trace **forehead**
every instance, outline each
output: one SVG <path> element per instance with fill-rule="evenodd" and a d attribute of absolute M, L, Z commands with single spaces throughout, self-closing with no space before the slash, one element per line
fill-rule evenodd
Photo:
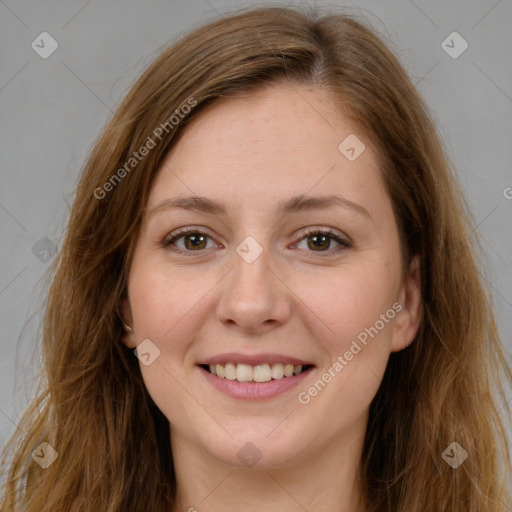
<path fill-rule="evenodd" d="M 199 157 L 203 146 L 208 144 L 208 151 L 214 151 L 225 156 L 251 158 L 255 163 L 277 158 L 281 161 L 317 160 L 321 151 L 327 150 L 330 155 L 337 155 L 339 143 L 347 136 L 358 131 L 348 116 L 349 112 L 348 106 L 325 90 L 297 84 L 278 83 L 248 92 L 241 92 L 232 97 L 224 98 L 208 107 L 193 119 L 180 142 L 171 152 L 177 155 L 193 148 Z M 366 138 L 363 134 L 359 133 L 359 138 Z"/>
<path fill-rule="evenodd" d="M 166 157 L 152 187 L 148 208 L 172 194 L 207 195 L 234 203 L 242 201 L 262 208 L 267 201 L 281 201 L 285 198 L 311 192 L 316 194 L 349 193 L 351 200 L 366 203 L 371 210 L 373 202 L 363 197 L 383 194 L 384 189 L 373 145 L 346 115 L 347 108 L 325 90 L 300 85 L 278 84 L 225 99 L 209 107 L 195 117 Z"/>

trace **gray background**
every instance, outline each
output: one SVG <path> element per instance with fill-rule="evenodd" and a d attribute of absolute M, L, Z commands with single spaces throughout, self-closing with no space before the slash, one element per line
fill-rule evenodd
<path fill-rule="evenodd" d="M 0 110 L 1 114 L 0 179 L 0 447 L 5 444 L 33 392 L 33 377 L 39 366 L 37 330 L 45 283 L 44 275 L 60 242 L 78 175 L 95 138 L 134 79 L 162 48 L 181 34 L 236 7 L 247 6 L 247 2 L 213 0 L 149 1 L 28 1 L 0 0 Z M 510 167 L 512 160 L 512 30 L 512 2 L 508 0 L 437 1 L 418 0 L 370 0 L 358 2 L 317 2 L 323 6 L 346 6 L 354 13 L 366 16 L 400 58 L 430 106 L 449 155 L 455 165 L 473 211 L 475 231 L 482 235 L 486 249 L 485 277 L 493 287 L 498 320 L 510 356 L 512 345 L 512 240 L 512 177 Z M 455 30 L 468 42 L 469 48 L 456 59 L 447 54 L 440 44 Z M 59 43 L 56 51 L 44 60 L 30 45 L 45 30 Z M 512 390 L 507 389 L 507 398 L 512 400 Z"/>

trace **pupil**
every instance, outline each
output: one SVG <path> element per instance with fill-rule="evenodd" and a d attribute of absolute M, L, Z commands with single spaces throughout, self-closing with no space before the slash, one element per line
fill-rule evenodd
<path fill-rule="evenodd" d="M 204 242 L 204 236 L 202 235 L 188 235 L 187 240 L 188 238 L 189 243 L 194 247 L 198 247 L 200 244 Z"/>
<path fill-rule="evenodd" d="M 313 240 L 313 247 L 320 248 L 318 247 L 322 248 L 322 244 L 329 241 L 328 237 L 327 237 L 323 235 L 315 235 L 311 237 Z"/>

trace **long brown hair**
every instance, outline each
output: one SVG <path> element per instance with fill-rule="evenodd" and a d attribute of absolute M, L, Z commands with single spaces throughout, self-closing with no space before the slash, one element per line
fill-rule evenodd
<path fill-rule="evenodd" d="M 392 354 L 381 385 L 372 403 L 361 464 L 361 474 L 368 511 L 504 512 L 511 498 L 505 479 L 510 463 L 499 398 L 504 396 L 502 379 L 512 383 L 512 372 L 506 361 L 485 283 L 480 275 L 468 210 L 425 106 L 401 65 L 367 24 L 345 14 L 321 14 L 280 7 L 266 7 L 238 12 L 196 29 L 164 50 L 135 83 L 99 138 L 85 166 L 76 193 L 65 238 L 54 266 L 42 335 L 44 363 L 40 393 L 24 415 L 17 431 L 4 452 L 5 484 L 1 507 L 3 511 L 45 512 L 54 511 L 169 511 L 176 494 L 168 422 L 146 392 L 136 357 L 121 342 L 123 331 L 119 306 L 125 294 L 131 255 L 152 181 L 164 157 L 188 123 L 208 105 L 221 98 L 282 80 L 325 88 L 350 111 L 355 122 L 377 147 L 382 171 L 400 231 L 404 269 L 416 254 L 420 256 L 423 317 L 418 336 L 407 349 Z M 50 444 L 59 456 L 44 470 L 30 456 L 42 441 Z M 454 441 L 468 453 L 468 458 L 455 470 L 441 456 Z M 151 146 L 140 159 L 130 160 L 143 146 L 147 147 Z"/>

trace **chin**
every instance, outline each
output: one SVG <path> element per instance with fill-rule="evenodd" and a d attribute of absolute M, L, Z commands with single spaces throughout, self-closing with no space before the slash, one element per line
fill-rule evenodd
<path fill-rule="evenodd" d="M 208 444 L 203 445 L 205 450 L 215 458 L 228 465 L 255 470 L 261 470 L 280 469 L 296 463 L 305 456 L 306 449 L 304 435 L 293 436 L 288 427 L 277 432 L 276 426 L 280 422 L 274 422 L 272 428 L 267 428 L 267 421 L 264 428 L 258 429 L 253 426 L 245 429 L 240 428 L 237 432 L 230 430 L 234 437 L 215 440 L 210 439 Z"/>

